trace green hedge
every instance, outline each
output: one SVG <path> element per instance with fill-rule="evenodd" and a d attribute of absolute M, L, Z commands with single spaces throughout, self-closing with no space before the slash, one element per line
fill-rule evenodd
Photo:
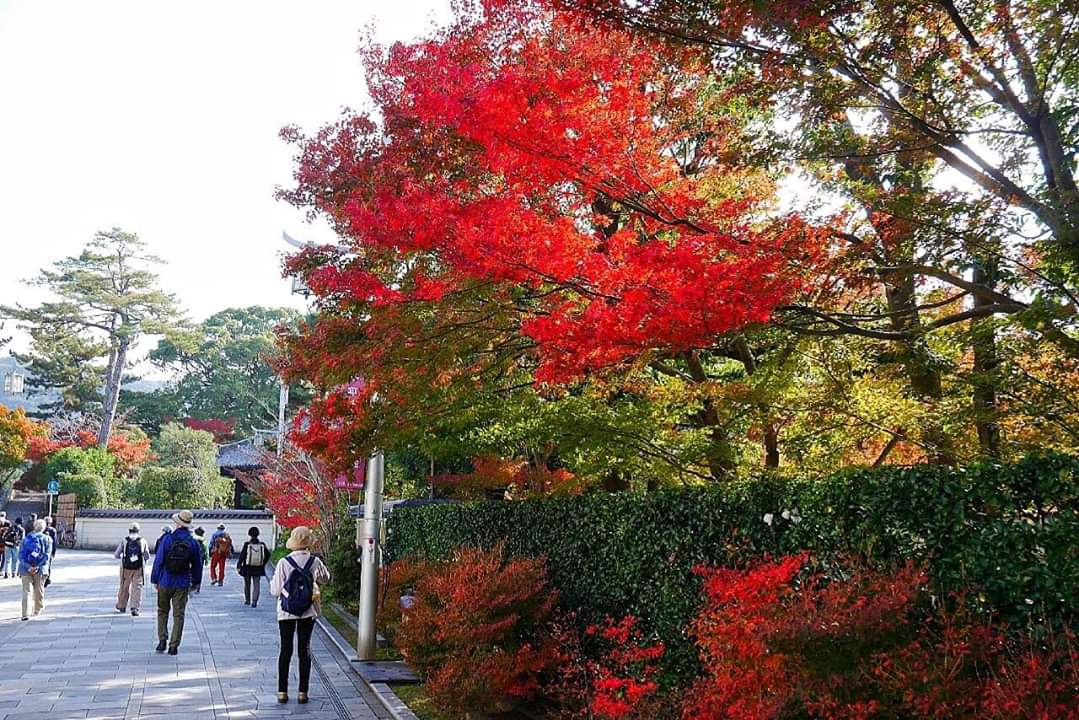
<path fill-rule="evenodd" d="M 1038 454 L 1011 465 L 985 464 L 959 468 L 936 466 L 848 470 L 815 480 L 768 477 L 717 487 L 664 491 L 644 496 L 628 494 L 403 508 L 393 514 L 386 557 L 417 556 L 443 560 L 460 546 L 488 547 L 503 540 L 511 554 L 547 556 L 552 580 L 561 591 L 564 604 L 592 616 L 634 614 L 669 644 L 673 672 L 691 672 L 695 658 L 682 630 L 697 608 L 700 584 L 692 569 L 699 564 L 740 564 L 752 557 L 809 550 L 822 560 L 858 552 L 883 563 L 915 559 L 927 562 L 938 591 L 973 590 L 971 597 L 1013 622 L 1039 621 L 1047 617 L 1073 620 L 1079 607 L 1079 458 Z"/>

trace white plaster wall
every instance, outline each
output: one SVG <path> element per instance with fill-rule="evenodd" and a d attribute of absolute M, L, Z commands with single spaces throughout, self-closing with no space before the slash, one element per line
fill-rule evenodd
<path fill-rule="evenodd" d="M 122 518 L 92 518 L 76 517 L 76 547 L 80 549 L 105 550 L 114 551 L 121 539 L 127 535 L 131 520 Z M 277 534 L 274 521 L 270 519 L 224 519 L 209 517 L 197 518 L 193 527 L 202 526 L 206 531 L 207 540 L 215 530 L 217 525 L 223 522 L 232 537 L 238 551 L 247 536 L 247 530 L 251 527 L 259 527 L 260 539 L 265 542 L 271 551 L 276 547 Z M 152 548 L 159 536 L 163 525 L 172 525 L 171 521 L 163 519 L 136 519 L 140 526 L 140 534 Z"/>

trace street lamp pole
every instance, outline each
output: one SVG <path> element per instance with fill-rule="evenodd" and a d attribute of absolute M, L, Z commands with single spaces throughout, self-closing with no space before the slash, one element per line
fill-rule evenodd
<path fill-rule="evenodd" d="M 278 419 L 278 428 L 276 454 L 279 458 L 282 457 L 285 440 L 286 416 L 286 411 L 289 400 L 289 386 L 283 378 L 280 380 L 279 398 Z"/>
<path fill-rule="evenodd" d="M 361 539 L 361 577 L 358 619 L 357 654 L 360 660 L 374 660 L 377 644 L 375 617 L 377 608 L 380 554 L 380 538 L 384 482 L 384 455 L 379 452 L 372 456 L 368 464 L 364 487 L 365 502 Z"/>

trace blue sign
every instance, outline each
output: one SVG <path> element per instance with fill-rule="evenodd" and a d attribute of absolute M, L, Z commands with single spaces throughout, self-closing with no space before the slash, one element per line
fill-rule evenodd
<path fill-rule="evenodd" d="M 59 493 L 60 488 L 60 484 L 58 480 L 51 480 L 47 486 L 47 493 L 55 495 Z"/>

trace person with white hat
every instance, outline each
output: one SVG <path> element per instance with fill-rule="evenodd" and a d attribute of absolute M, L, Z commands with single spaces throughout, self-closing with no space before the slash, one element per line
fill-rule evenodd
<path fill-rule="evenodd" d="M 288 703 L 288 682 L 295 635 L 298 639 L 299 675 L 298 701 L 301 705 L 307 703 L 311 668 L 310 641 L 316 619 L 320 613 L 319 586 L 330 582 L 330 573 L 323 561 L 312 553 L 313 532 L 305 526 L 298 526 L 291 531 L 285 546 L 292 552 L 277 564 L 270 585 L 271 594 L 280 598 L 277 610 L 281 644 L 278 663 L 278 703 Z"/>
<path fill-rule="evenodd" d="M 23 591 L 22 600 L 22 621 L 28 620 L 30 615 L 29 609 L 31 594 L 33 598 L 33 615 L 40 615 L 44 604 L 44 579 L 48 575 L 51 556 L 51 539 L 44 533 L 45 521 L 37 518 L 29 534 L 25 536 L 19 550 L 19 574 L 22 578 Z"/>
<path fill-rule="evenodd" d="M 117 612 L 124 613 L 130 607 L 131 616 L 138 616 L 140 612 L 144 582 L 144 568 L 150 556 L 148 544 L 140 535 L 140 525 L 136 522 L 131 522 L 127 536 L 121 539 L 114 553 L 114 557 L 121 560 L 120 583 L 116 606 Z"/>
<path fill-rule="evenodd" d="M 183 632 L 187 601 L 191 590 L 200 588 L 202 578 L 202 560 L 199 548 L 190 531 L 193 520 L 193 514 L 186 509 L 171 515 L 175 529 L 159 541 L 151 575 L 151 582 L 157 591 L 157 624 L 158 644 L 155 651 L 161 653 L 166 651 L 166 645 L 170 655 L 177 655 Z M 173 617 L 173 629 L 170 637 L 168 630 L 170 609 Z"/>

